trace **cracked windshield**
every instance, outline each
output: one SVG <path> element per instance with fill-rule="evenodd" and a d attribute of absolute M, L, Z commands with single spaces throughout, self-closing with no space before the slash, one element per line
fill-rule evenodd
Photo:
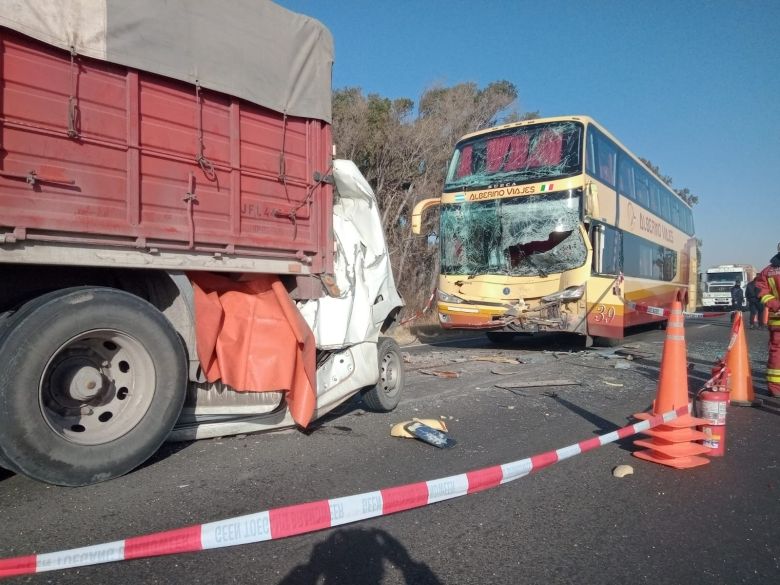
<path fill-rule="evenodd" d="M 466 204 L 444 205 L 441 210 L 442 254 L 442 271 L 448 274 L 469 274 L 500 273 L 518 276 L 543 276 L 580 266 L 585 262 L 586 248 L 578 228 L 580 219 L 579 198 L 562 193 L 519 197 Z M 581 173 L 582 124 L 574 122 L 554 122 L 546 124 L 518 127 L 468 140 L 458 145 L 449 166 L 444 192 L 514 185 L 545 180 L 550 181 Z"/>
<path fill-rule="evenodd" d="M 441 260 L 443 274 L 467 274 L 471 276 L 494 273 L 518 276 L 545 276 L 581 266 L 586 260 L 587 251 L 580 229 L 580 197 L 567 192 L 481 202 L 445 205 L 441 210 Z"/>
<path fill-rule="evenodd" d="M 582 124 L 573 122 L 555 122 L 512 128 L 504 132 L 480 136 L 457 145 L 455 152 L 450 163 L 444 188 L 445 192 L 485 188 L 496 185 L 502 186 L 563 178 L 581 172 Z"/>

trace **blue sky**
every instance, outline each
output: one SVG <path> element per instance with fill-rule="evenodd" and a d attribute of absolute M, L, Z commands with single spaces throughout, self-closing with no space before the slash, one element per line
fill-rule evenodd
<path fill-rule="evenodd" d="M 704 243 L 702 265 L 747 262 L 763 268 L 780 240 L 780 20 L 780 1 L 565 1 L 394 0 L 390 2 L 347 0 L 279 0 L 280 5 L 319 19 L 333 32 L 335 47 L 334 88 L 353 86 L 391 98 L 408 97 L 416 101 L 428 86 L 473 81 L 482 86 L 503 78 L 518 86 L 520 111 L 539 110 L 542 116 L 584 114 L 595 117 L 635 153 L 651 160 L 680 187 L 687 187 L 701 198 L 694 210 L 697 232 Z"/>

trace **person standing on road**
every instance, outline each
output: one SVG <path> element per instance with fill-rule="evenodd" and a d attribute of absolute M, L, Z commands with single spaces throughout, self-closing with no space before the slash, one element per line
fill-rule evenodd
<path fill-rule="evenodd" d="M 743 291 L 740 284 L 740 281 L 736 281 L 734 285 L 731 289 L 732 310 L 737 311 L 741 311 L 743 306 L 744 296 Z"/>
<path fill-rule="evenodd" d="M 769 311 L 768 325 L 769 333 L 769 341 L 767 371 L 767 386 L 771 396 L 780 397 L 780 244 L 778 244 L 778 253 L 770 259 L 770 265 L 763 269 L 756 279 L 760 299 Z"/>
<path fill-rule="evenodd" d="M 761 328 L 765 325 L 763 322 L 763 307 L 759 293 L 757 283 L 758 277 L 756 277 L 747 284 L 745 293 L 745 297 L 750 313 L 750 329 Z"/>

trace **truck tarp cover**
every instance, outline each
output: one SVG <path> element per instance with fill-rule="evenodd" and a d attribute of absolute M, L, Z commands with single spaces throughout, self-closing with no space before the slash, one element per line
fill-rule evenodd
<path fill-rule="evenodd" d="M 275 275 L 254 275 L 238 282 L 226 276 L 203 272 L 189 274 L 195 294 L 196 328 L 198 357 L 208 382 L 220 380 L 238 391 L 286 391 L 286 400 L 291 414 L 296 423 L 305 428 L 313 417 L 316 395 L 315 339 L 311 330 L 288 295 L 281 281 Z"/>
<path fill-rule="evenodd" d="M 0 24 L 54 46 L 86 56 L 169 77 L 235 96 L 287 115 L 331 121 L 331 76 L 333 57 L 332 37 L 327 29 L 316 20 L 287 10 L 266 0 L 57 0 L 0 0 Z"/>

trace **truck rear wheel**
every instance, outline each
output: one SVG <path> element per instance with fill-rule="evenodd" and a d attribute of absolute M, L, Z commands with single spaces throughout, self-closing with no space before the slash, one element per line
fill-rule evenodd
<path fill-rule="evenodd" d="M 34 299 L 23 306 L 6 322 L 0 341 L 0 451 L 11 469 L 38 480 L 58 485 L 77 486 L 92 484 L 122 475 L 139 465 L 154 453 L 165 439 L 179 416 L 186 391 L 186 353 L 176 331 L 163 315 L 150 303 L 123 291 L 105 288 L 78 287 L 53 292 Z"/>
<path fill-rule="evenodd" d="M 405 373 L 400 348 L 393 338 L 380 337 L 377 345 L 379 368 L 379 381 L 363 394 L 363 400 L 370 410 L 381 412 L 389 412 L 395 409 L 399 402 L 405 383 Z"/>

